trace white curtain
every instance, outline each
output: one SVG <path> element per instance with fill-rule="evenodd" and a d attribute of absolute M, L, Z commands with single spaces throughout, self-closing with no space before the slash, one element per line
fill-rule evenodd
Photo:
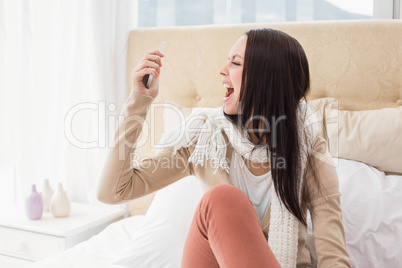
<path fill-rule="evenodd" d="M 95 192 L 109 138 L 114 134 L 116 117 L 121 109 L 127 94 L 126 77 L 126 58 L 128 34 L 137 25 L 137 0 L 0 0 L 0 190 L 0 201 L 11 201 L 20 205 L 29 193 L 31 185 L 35 183 L 40 191 L 44 178 L 48 178 L 54 189 L 60 181 L 73 201 L 86 202 L 95 202 Z"/>

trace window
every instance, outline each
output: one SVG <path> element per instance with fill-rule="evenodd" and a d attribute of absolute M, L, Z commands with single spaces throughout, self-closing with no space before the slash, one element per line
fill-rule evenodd
<path fill-rule="evenodd" d="M 139 0 L 138 5 L 138 27 L 156 27 L 173 26 L 196 25 L 221 24 L 250 23 L 259 23 L 285 21 L 339 20 L 360 19 L 373 19 L 373 3 L 380 0 L 285 0 L 281 1 L 275 0 L 200 0 L 196 1 L 184 0 Z M 400 0 L 393 0 L 399 3 Z"/>

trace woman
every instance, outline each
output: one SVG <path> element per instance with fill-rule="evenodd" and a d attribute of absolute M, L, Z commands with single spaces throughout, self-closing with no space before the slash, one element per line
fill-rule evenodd
<path fill-rule="evenodd" d="M 293 38 L 282 32 L 271 29 L 248 30 L 232 47 L 227 63 L 220 70 L 226 92 L 223 102 L 223 108 L 197 110 L 194 115 L 203 116 L 199 128 L 212 122 L 212 132 L 197 131 L 175 143 L 174 147 L 163 148 L 154 157 L 143 160 L 140 165 L 132 167 L 129 160 L 142 129 L 141 125 L 153 100 L 158 95 L 158 80 L 163 54 L 158 51 L 147 53 L 132 72 L 133 87 L 124 110 L 125 121 L 120 125 L 116 138 L 116 146 L 111 152 L 105 166 L 98 193 L 99 200 L 108 203 L 120 203 L 160 189 L 188 175 L 194 175 L 200 179 L 208 190 L 199 203 L 188 235 L 183 254 L 182 267 L 306 267 L 310 262 L 310 254 L 305 245 L 307 236 L 306 217 L 308 208 L 312 216 L 313 231 L 319 267 L 350 267 L 349 257 L 345 249 L 344 232 L 341 219 L 340 198 L 337 176 L 324 139 L 318 136 L 307 119 L 308 107 L 304 100 L 309 88 L 309 74 L 307 58 L 300 44 Z M 148 90 L 142 81 L 146 74 L 154 74 L 154 80 Z M 159 165 L 161 158 L 176 164 L 166 169 Z M 170 143 L 173 135 L 167 134 L 161 141 Z"/>

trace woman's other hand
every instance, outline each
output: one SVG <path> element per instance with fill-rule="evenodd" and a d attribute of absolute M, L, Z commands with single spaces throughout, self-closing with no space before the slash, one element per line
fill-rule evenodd
<path fill-rule="evenodd" d="M 152 96 L 150 97 L 156 98 L 158 94 L 159 90 L 159 79 L 160 69 L 162 66 L 161 58 L 165 55 L 158 50 L 156 50 L 146 53 L 137 65 L 133 69 L 131 74 L 132 86 L 132 90 L 139 93 L 143 95 Z M 149 74 L 153 74 L 153 80 L 148 90 L 144 85 L 145 84 Z M 143 78 L 147 75 L 146 79 Z"/>

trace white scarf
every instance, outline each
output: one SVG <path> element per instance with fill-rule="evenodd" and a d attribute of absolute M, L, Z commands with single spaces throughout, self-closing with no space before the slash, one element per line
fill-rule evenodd
<path fill-rule="evenodd" d="M 204 166 L 207 160 L 211 159 L 218 163 L 215 172 L 220 168 L 224 170 L 229 174 L 229 166 L 226 157 L 227 148 L 224 140 L 223 132 L 226 134 L 235 151 L 245 158 L 258 163 L 269 162 L 270 158 L 266 147 L 261 147 L 251 151 L 256 145 L 249 141 L 247 131 L 242 131 L 224 117 L 223 106 L 218 108 L 194 108 L 191 114 L 186 121 L 176 128 L 166 133 L 164 133 L 159 144 L 153 149 L 157 152 L 166 147 L 174 146 L 174 153 L 182 147 L 188 147 L 195 144 L 195 148 L 188 161 L 196 165 Z M 276 258 L 282 268 L 292 268 L 296 267 L 298 240 L 298 220 L 285 207 L 276 193 L 276 191 L 271 191 L 271 213 L 268 243 Z M 311 109 L 304 101 L 300 101 L 298 112 L 300 130 L 302 161 L 302 175 L 304 171 L 308 149 L 309 149 L 318 130 L 315 117 Z"/>

